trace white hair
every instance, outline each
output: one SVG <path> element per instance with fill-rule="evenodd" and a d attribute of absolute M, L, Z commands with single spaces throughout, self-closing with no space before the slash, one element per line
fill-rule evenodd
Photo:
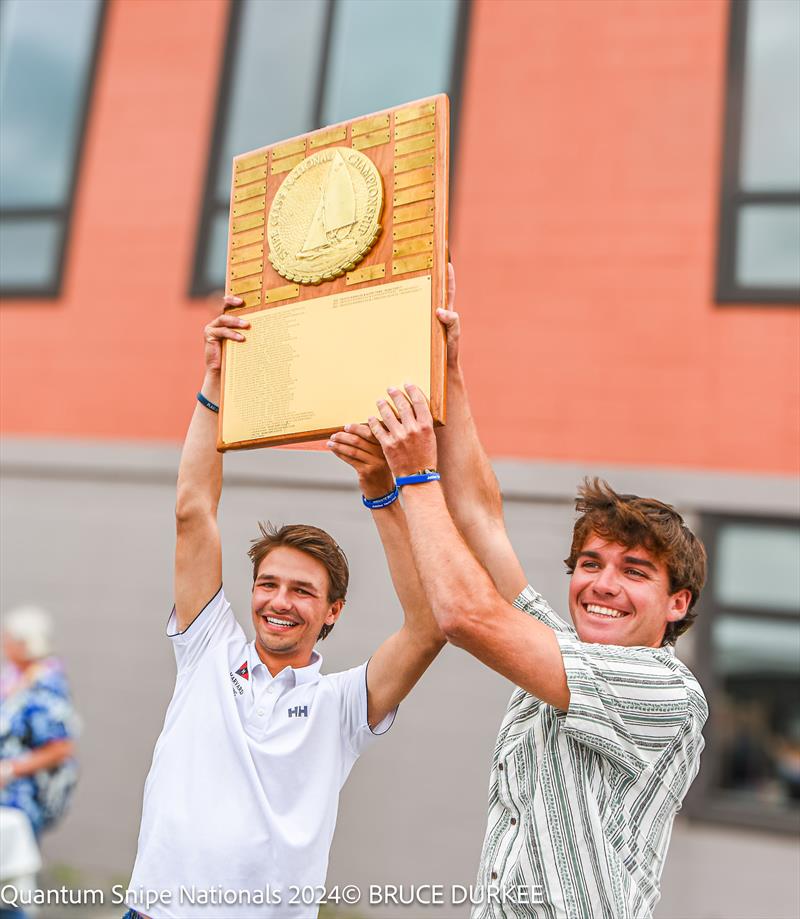
<path fill-rule="evenodd" d="M 52 653 L 52 641 L 53 623 L 52 616 L 45 610 L 35 606 L 29 605 L 15 608 L 3 616 L 3 631 L 13 638 L 22 643 L 29 659 L 36 660 L 47 656 Z"/>

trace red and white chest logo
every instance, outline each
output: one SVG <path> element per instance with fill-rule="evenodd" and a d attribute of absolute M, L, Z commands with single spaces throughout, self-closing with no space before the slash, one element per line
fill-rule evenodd
<path fill-rule="evenodd" d="M 249 681 L 249 674 L 247 660 L 234 672 L 240 676 Z"/>

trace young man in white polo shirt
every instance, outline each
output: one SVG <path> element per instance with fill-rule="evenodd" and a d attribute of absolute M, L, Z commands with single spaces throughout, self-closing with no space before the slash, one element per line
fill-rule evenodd
<path fill-rule="evenodd" d="M 349 567 L 343 553 L 328 533 L 311 526 L 265 527 L 250 552 L 254 568 L 251 614 L 256 639 L 248 643 L 221 588 L 221 548 L 216 516 L 222 483 L 222 458 L 215 448 L 220 384 L 221 342 L 234 347 L 250 323 L 224 314 L 205 327 L 205 376 L 183 448 L 178 478 L 176 516 L 175 604 L 167 629 L 177 659 L 177 681 L 146 783 L 137 857 L 126 900 L 130 915 L 154 919 L 312 917 L 318 913 L 313 901 L 324 885 L 340 790 L 358 756 L 374 737 L 388 730 L 397 707 L 445 644 L 426 603 L 410 555 L 401 504 L 388 498 L 394 485 L 380 449 L 353 434 L 340 456 L 357 470 L 367 506 L 372 507 L 405 617 L 402 627 L 383 643 L 368 662 L 345 672 L 321 676 L 321 657 L 313 646 L 335 626 L 345 601 Z M 226 298 L 227 305 L 240 305 L 238 298 Z"/>
<path fill-rule="evenodd" d="M 649 919 L 659 896 L 659 883 L 675 814 L 699 768 L 707 708 L 701 688 L 687 667 L 674 656 L 672 644 L 692 623 L 705 576 L 705 550 L 674 509 L 654 499 L 618 494 L 602 481 L 586 482 L 579 492 L 578 511 L 568 558 L 570 624 L 558 617 L 528 582 L 506 534 L 498 485 L 472 420 L 458 357 L 458 316 L 451 311 L 439 311 L 448 329 L 448 424 L 435 435 L 427 402 L 417 386 L 388 390 L 397 414 L 384 399 L 369 425 L 382 446 L 403 495 L 414 559 L 433 613 L 449 640 L 516 684 L 495 747 L 490 784 L 488 822 L 474 898 L 473 919 Z M 582 424 L 610 422 L 607 408 L 589 392 Z"/>

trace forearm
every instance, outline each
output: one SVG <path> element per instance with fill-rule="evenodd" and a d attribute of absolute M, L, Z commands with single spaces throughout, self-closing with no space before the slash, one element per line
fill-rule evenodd
<path fill-rule="evenodd" d="M 410 486 L 403 489 L 412 558 L 434 619 L 445 636 L 452 641 L 463 629 L 466 621 L 475 616 L 480 616 L 486 599 L 497 594 L 494 584 L 484 568 L 476 560 L 450 516 L 442 488 L 435 482 Z"/>
<path fill-rule="evenodd" d="M 399 500 L 389 506 L 371 511 L 379 534 L 395 591 L 404 613 L 404 624 L 411 634 L 422 642 L 441 647 L 445 642 L 445 637 L 435 620 L 421 583 L 412 554 L 406 516 Z"/>
<path fill-rule="evenodd" d="M 502 522 L 502 501 L 496 476 L 480 441 L 472 413 L 460 363 L 448 366 L 447 423 L 436 430 L 438 453 L 438 466 L 442 474 L 442 485 L 446 501 L 456 524 L 468 540 L 470 527 L 488 519 Z"/>
<path fill-rule="evenodd" d="M 72 741 L 68 739 L 52 741 L 43 745 L 18 758 L 10 760 L 10 778 L 19 778 L 31 775 L 39 771 L 55 768 L 72 755 L 74 747 Z"/>
<path fill-rule="evenodd" d="M 216 449 L 218 415 L 197 401 L 183 446 L 178 475 L 176 513 L 179 522 L 188 520 L 199 515 L 216 514 L 222 487 L 222 456 Z M 218 405 L 220 400 L 220 375 L 218 371 L 206 371 L 200 391 L 208 400 Z"/>

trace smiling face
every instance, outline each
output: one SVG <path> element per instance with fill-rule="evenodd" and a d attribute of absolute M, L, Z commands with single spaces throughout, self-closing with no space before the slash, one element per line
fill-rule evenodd
<path fill-rule="evenodd" d="M 669 578 L 666 566 L 645 549 L 638 547 L 630 548 L 604 539 L 592 532 L 579 553 L 570 582 L 569 595 L 570 612 L 580 639 L 585 642 L 631 646 L 660 647 L 668 623 L 682 619 L 686 614 L 692 594 L 686 589 L 669 594 Z"/>
<path fill-rule="evenodd" d="M 252 592 L 252 616 L 256 634 L 256 648 L 260 657 L 274 675 L 286 666 L 299 667 L 307 666 L 323 625 L 333 625 L 341 612 L 343 601 L 328 602 L 329 578 L 325 565 L 303 551 L 287 546 L 280 546 L 268 552 L 259 565 Z"/>

